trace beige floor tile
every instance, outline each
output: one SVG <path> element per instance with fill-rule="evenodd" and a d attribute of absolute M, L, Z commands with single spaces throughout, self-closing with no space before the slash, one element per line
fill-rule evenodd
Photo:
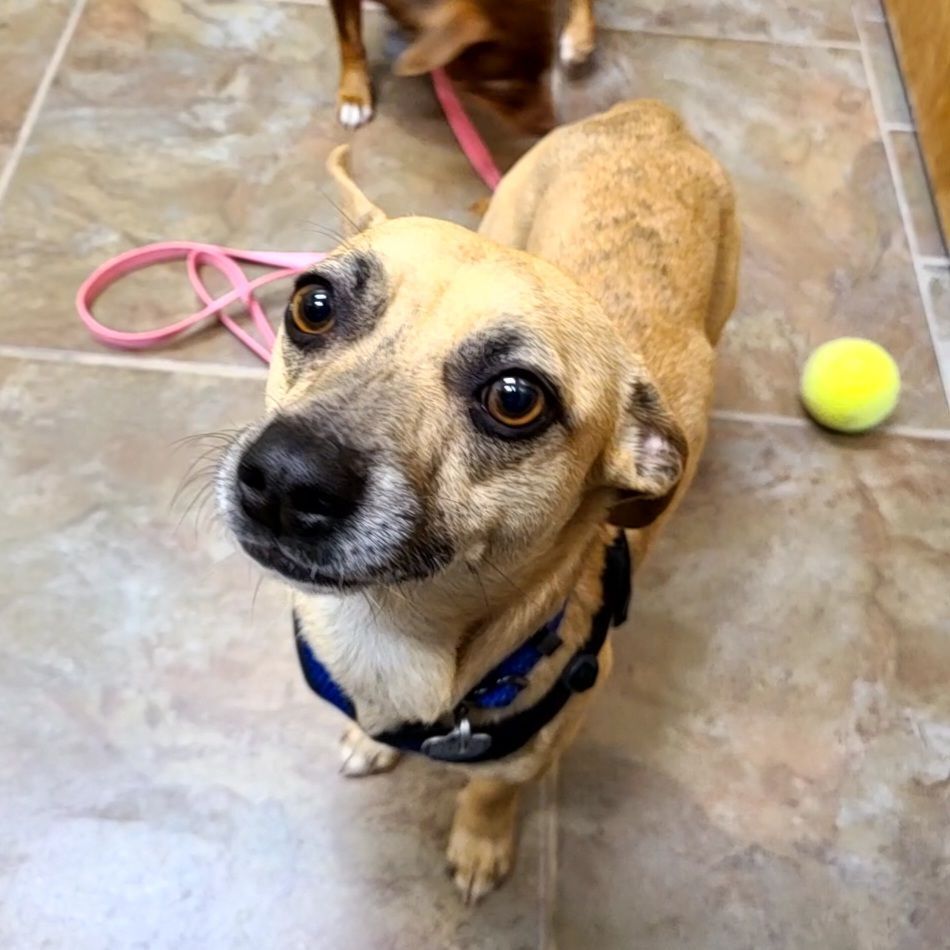
<path fill-rule="evenodd" d="M 791 4 L 770 2 L 766 0 L 715 0 L 698 4 L 692 0 L 604 0 L 596 6 L 598 20 L 603 26 L 642 30 L 657 29 L 688 35 L 745 37 L 792 43 L 838 42 L 856 40 L 850 0 L 807 0 Z"/>
<path fill-rule="evenodd" d="M 914 133 L 898 132 L 891 135 L 905 195 L 908 205 L 913 230 L 915 234 L 918 254 L 927 256 L 942 257 L 947 253 L 921 154 L 917 137 Z"/>
<path fill-rule="evenodd" d="M 887 26 L 884 21 L 876 22 L 866 22 L 863 30 L 868 47 L 870 65 L 875 77 L 881 98 L 882 120 L 886 122 L 906 123 L 911 121 L 910 109 Z"/>
<path fill-rule="evenodd" d="M 720 157 L 736 182 L 744 245 L 739 306 L 723 340 L 717 399 L 721 408 L 797 415 L 797 378 L 811 348 L 838 335 L 870 336 L 889 348 L 899 363 L 907 386 L 895 422 L 945 427 L 950 418 L 940 385 L 935 359 L 883 146 L 879 139 L 859 55 L 855 52 L 771 47 L 755 44 L 694 41 L 613 33 L 604 35 L 599 68 L 589 79 L 565 86 L 563 96 L 568 117 L 581 116 L 625 97 L 661 97 L 682 110 L 692 130 Z"/>
<path fill-rule="evenodd" d="M 66 23 L 72 3 L 68 0 L 4 0 L 0 13 L 0 62 L 2 62 L 3 94 L 0 98 L 0 170 L 6 161 L 37 88 Z"/>
<path fill-rule="evenodd" d="M 950 589 L 944 581 L 950 553 L 949 444 L 878 436 L 833 439 L 810 427 L 763 428 L 716 423 L 697 484 L 649 562 L 638 572 L 632 619 L 616 636 L 615 676 L 595 706 L 592 720 L 561 766 L 559 947 L 724 950 L 743 948 L 924 948 L 942 945 L 950 922 L 945 894 L 950 855 L 950 703 L 945 685 L 950 674 Z"/>
<path fill-rule="evenodd" d="M 405 762 L 390 775 L 358 782 L 338 776 L 336 742 L 344 720 L 304 689 L 296 663 L 285 596 L 270 585 L 255 593 L 257 575 L 220 535 L 169 504 L 195 449 L 172 450 L 180 436 L 232 426 L 256 415 L 262 397 L 258 383 L 0 360 L 0 426 L 18 438 L 6 441 L 0 469 L 8 503 L 0 530 L 0 627 L 3 631 L 0 702 L 0 944 L 7 950 L 70 946 L 84 950 L 199 947 L 217 950 L 348 946 L 416 949 L 421 947 L 528 948 L 538 945 L 540 832 L 538 812 L 528 803 L 516 876 L 478 910 L 464 910 L 444 872 L 443 852 L 457 780 L 422 762 Z"/>

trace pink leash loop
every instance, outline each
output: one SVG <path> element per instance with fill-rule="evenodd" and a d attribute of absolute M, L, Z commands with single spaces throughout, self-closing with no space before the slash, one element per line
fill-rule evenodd
<path fill-rule="evenodd" d="M 145 349 L 170 341 L 215 316 L 243 343 L 264 361 L 269 361 L 274 334 L 265 313 L 253 294 L 256 289 L 273 281 L 297 274 L 321 259 L 326 255 L 303 252 L 278 252 L 248 251 L 186 241 L 156 243 L 124 252 L 101 265 L 82 284 L 77 292 L 76 305 L 81 320 L 98 341 L 113 347 L 125 349 Z M 125 331 L 109 328 L 96 319 L 92 312 L 93 303 L 112 284 L 122 277 L 149 266 L 185 259 L 190 282 L 204 307 L 163 327 L 145 331 Z M 201 279 L 200 269 L 206 265 L 214 266 L 232 285 L 232 290 L 214 298 Z M 238 300 L 246 306 L 261 338 L 257 340 L 225 312 L 224 308 Z M 243 261 L 277 269 L 249 281 L 236 261 Z"/>
<path fill-rule="evenodd" d="M 146 349 L 165 343 L 194 329 L 204 322 L 216 318 L 240 341 L 265 362 L 269 362 L 275 336 L 264 309 L 253 294 L 257 289 L 274 281 L 299 274 L 325 257 L 320 253 L 251 251 L 189 241 L 170 241 L 151 244 L 124 252 L 100 265 L 79 287 L 76 297 L 76 307 L 80 318 L 95 339 L 108 346 L 124 349 Z M 92 313 L 93 304 L 106 289 L 124 276 L 156 264 L 185 260 L 189 280 L 202 308 L 165 326 L 145 331 L 123 331 L 104 326 Z M 496 188 L 501 175 L 481 137 L 469 119 L 445 72 L 437 69 L 432 75 L 435 92 L 460 147 L 477 173 L 492 191 Z M 214 268 L 231 284 L 232 289 L 217 297 L 213 296 L 202 279 L 201 271 L 206 265 Z M 225 312 L 225 308 L 238 301 L 245 307 L 257 332 L 256 338 Z M 247 278 L 238 262 L 267 266 L 275 269 L 252 280 Z"/>

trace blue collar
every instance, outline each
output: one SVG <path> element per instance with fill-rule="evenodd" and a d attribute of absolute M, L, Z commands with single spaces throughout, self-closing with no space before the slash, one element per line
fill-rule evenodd
<path fill-rule="evenodd" d="M 556 653 L 562 644 L 559 632 L 564 615 L 564 607 L 504 660 L 483 677 L 452 712 L 454 725 L 410 723 L 373 738 L 383 743 L 445 761 L 474 762 L 500 758 L 520 748 L 557 714 L 572 695 L 590 688 L 596 681 L 599 668 L 597 657 L 611 625 L 618 625 L 625 620 L 631 592 L 631 561 L 625 537 L 621 531 L 607 550 L 602 578 L 603 588 L 601 607 L 593 619 L 591 633 L 587 641 L 567 662 L 551 689 L 533 706 L 499 722 L 472 726 L 467 715 L 471 709 L 496 710 L 509 706 L 526 686 L 530 674 L 541 660 Z M 293 620 L 297 652 L 305 680 L 314 692 L 352 719 L 357 720 L 355 705 L 317 657 L 304 637 L 299 619 L 295 612 Z"/>

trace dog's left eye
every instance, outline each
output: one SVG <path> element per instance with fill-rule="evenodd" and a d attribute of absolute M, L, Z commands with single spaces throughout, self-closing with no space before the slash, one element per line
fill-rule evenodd
<path fill-rule="evenodd" d="M 288 306 L 288 329 L 309 336 L 324 334 L 332 328 L 335 322 L 334 304 L 332 288 L 326 281 L 317 281 L 297 288 Z"/>
<path fill-rule="evenodd" d="M 482 390 L 482 405 L 494 421 L 509 429 L 515 430 L 529 426 L 541 417 L 546 407 L 546 398 L 543 389 L 534 381 L 525 377 L 513 375 L 502 375 L 491 382 Z"/>

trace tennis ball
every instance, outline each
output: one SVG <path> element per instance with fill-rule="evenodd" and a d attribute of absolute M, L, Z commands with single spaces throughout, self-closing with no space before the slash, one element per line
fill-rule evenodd
<path fill-rule="evenodd" d="M 806 362 L 801 377 L 801 398 L 806 409 L 815 421 L 830 429 L 848 433 L 867 431 L 885 420 L 896 407 L 900 390 L 900 374 L 894 359 L 882 346 L 870 340 L 860 338 L 844 337 L 823 344 L 813 351 Z"/>

